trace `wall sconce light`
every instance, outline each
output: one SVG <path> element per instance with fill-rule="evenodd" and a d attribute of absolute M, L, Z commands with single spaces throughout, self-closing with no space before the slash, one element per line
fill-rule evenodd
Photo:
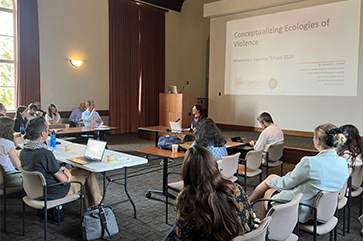
<path fill-rule="evenodd" d="M 83 61 L 81 60 L 70 60 L 71 65 L 75 67 L 80 67 L 82 65 Z"/>

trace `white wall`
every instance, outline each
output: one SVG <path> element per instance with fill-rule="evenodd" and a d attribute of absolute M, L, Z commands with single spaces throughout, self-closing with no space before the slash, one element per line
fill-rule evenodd
<path fill-rule="evenodd" d="M 38 0 L 40 47 L 40 66 L 41 88 L 41 96 L 42 108 L 45 109 L 47 104 L 53 103 L 62 111 L 68 111 L 77 107 L 81 101 L 92 99 L 96 102 L 98 109 L 109 110 L 109 64 L 108 9 L 108 1 L 102 0 Z M 71 58 L 80 59 L 84 61 L 83 65 L 77 69 L 71 66 L 69 62 Z"/>
<path fill-rule="evenodd" d="M 332 2 L 336 2 L 340 0 L 309 0 L 298 3 L 292 3 L 276 7 L 268 7 L 274 4 L 290 2 L 294 2 L 294 0 L 287 1 L 283 0 L 258 0 L 254 1 L 242 0 L 226 0 L 205 5 L 204 15 L 211 18 L 210 35 L 211 35 L 210 58 L 209 104 L 209 115 L 218 123 L 247 126 L 260 126 L 256 120 L 257 115 L 264 111 L 270 112 L 274 118 L 275 122 L 283 129 L 287 130 L 312 131 L 317 125 L 329 122 L 339 125 L 350 123 L 354 124 L 363 131 L 363 91 L 362 87 L 363 79 L 363 68 L 360 67 L 358 75 L 358 95 L 355 97 L 312 97 L 290 96 L 246 96 L 224 95 L 224 79 L 226 32 L 226 22 L 232 20 L 294 9 Z M 359 62 L 363 63 L 363 48 L 360 48 L 360 53 Z M 360 42 L 362 42 L 362 19 L 361 21 Z M 253 11 L 247 11 L 255 8 L 261 8 Z M 218 96 L 220 91 L 223 96 Z"/>

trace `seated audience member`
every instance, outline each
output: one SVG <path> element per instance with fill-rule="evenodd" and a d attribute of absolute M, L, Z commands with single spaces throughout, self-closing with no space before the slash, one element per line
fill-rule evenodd
<path fill-rule="evenodd" d="M 211 118 L 206 118 L 197 125 L 199 126 L 196 127 L 194 135 L 195 135 L 195 140 L 192 145 L 192 146 L 197 145 L 201 145 L 206 148 L 212 153 L 216 160 L 220 160 L 219 159 L 224 156 L 228 156 L 228 155 L 226 147 L 226 141 L 222 135 L 219 129 Z"/>
<path fill-rule="evenodd" d="M 197 127 L 198 123 L 201 123 L 199 122 L 205 118 L 201 115 L 202 110 L 202 106 L 197 104 L 198 105 L 193 106 L 192 111 L 193 116 L 191 122 L 191 129 L 193 129 L 193 130 Z"/>
<path fill-rule="evenodd" d="M 28 105 L 28 113 L 27 117 L 28 121 L 38 116 L 36 112 L 38 111 L 38 108 L 36 104 L 32 103 Z"/>
<path fill-rule="evenodd" d="M 17 170 L 22 166 L 17 153 L 15 149 L 14 138 L 14 120 L 10 118 L 6 117 L 0 117 L 0 163 L 3 167 L 6 173 L 14 173 L 6 177 L 6 183 L 7 187 L 13 187 L 22 186 L 22 178 L 21 173 Z"/>
<path fill-rule="evenodd" d="M 272 118 L 270 114 L 266 112 L 262 112 L 257 118 L 257 119 L 260 123 L 261 127 L 265 129 L 261 132 L 261 133 L 257 141 L 252 141 L 251 140 L 250 145 L 254 147 L 255 150 L 264 149 L 265 152 L 271 144 L 280 143 L 284 141 L 284 136 L 282 131 L 279 127 L 275 125 Z"/>
<path fill-rule="evenodd" d="M 36 104 L 38 109 L 37 114 L 39 116 L 45 116 L 46 114 L 46 112 L 45 111 L 41 109 L 41 102 L 37 101 L 33 103 Z"/>
<path fill-rule="evenodd" d="M 343 147 L 339 148 L 338 149 L 337 151 L 339 156 L 340 156 L 344 157 L 347 161 L 349 167 L 361 166 L 362 164 L 362 157 L 363 147 L 361 138 L 359 132 L 359 130 L 353 125 L 347 124 L 349 125 L 344 125 L 340 127 L 341 131 L 346 132 L 348 135 L 347 141 Z"/>
<path fill-rule="evenodd" d="M 82 113 L 82 117 L 85 127 L 87 127 L 91 126 L 92 122 L 92 119 L 94 119 L 96 128 L 97 127 L 103 125 L 103 122 L 100 116 L 96 110 L 96 107 L 94 101 L 87 101 L 86 104 L 87 109 Z"/>
<path fill-rule="evenodd" d="M 28 120 L 26 118 L 28 114 L 26 106 L 19 106 L 17 109 L 16 114 L 14 118 L 15 120 L 14 131 L 17 132 L 21 132 L 25 131 L 25 127 Z"/>
<path fill-rule="evenodd" d="M 82 113 L 86 110 L 86 106 L 85 102 L 81 102 L 78 108 L 72 111 L 72 112 L 69 118 L 70 124 L 73 127 L 77 126 L 77 123 L 81 121 L 82 121 Z"/>
<path fill-rule="evenodd" d="M 0 103 L 0 118 L 2 116 L 6 116 L 7 112 L 7 110 L 3 103 Z"/>
<path fill-rule="evenodd" d="M 48 188 L 48 199 L 51 200 L 64 197 L 76 193 L 80 192 L 80 185 L 74 183 L 70 184 L 69 181 L 78 181 L 84 184 L 84 197 L 85 207 L 87 208 L 92 205 L 100 203 L 102 199 L 96 177 L 95 177 L 94 173 L 78 168 L 74 168 L 70 170 L 65 167 L 60 167 L 55 157 L 46 144 L 44 144 L 48 136 L 49 128 L 47 123 L 44 117 L 36 117 L 28 122 L 25 132 L 25 138 L 29 140 L 24 146 L 24 147 L 20 154 L 20 158 L 23 169 L 29 171 L 40 171 L 44 176 L 48 185 L 51 185 L 60 182 L 64 182 L 64 185 L 57 185 Z"/>
<path fill-rule="evenodd" d="M 348 166 L 345 159 L 338 156 L 335 148 L 343 145 L 346 141 L 346 137 L 339 128 L 332 124 L 325 124 L 317 127 L 314 131 L 314 146 L 319 152 L 316 156 L 308 157 L 303 157 L 293 170 L 282 177 L 275 175 L 271 175 L 265 179 L 262 183 L 258 185 L 252 194 L 249 198 L 250 203 L 260 198 L 267 198 L 287 200 L 291 200 L 299 193 L 303 193 L 302 203 L 312 205 L 315 197 L 320 191 L 337 192 L 343 187 L 349 175 Z M 302 206 L 299 212 L 299 222 L 306 222 L 313 217 L 310 209 L 306 207 Z M 261 205 L 261 219 L 265 216 L 267 208 L 267 202 Z"/>
<path fill-rule="evenodd" d="M 230 180 L 226 179 L 220 172 L 214 158 L 209 151 L 200 145 L 196 145 L 188 150 L 185 156 L 182 167 L 182 176 L 184 183 L 184 187 L 178 196 L 176 204 L 177 216 L 175 231 L 176 240 L 230 240 L 235 237 L 251 231 L 254 225 L 253 219 L 255 215 L 249 202 L 247 196 L 242 187 L 237 184 L 233 184 Z"/>
<path fill-rule="evenodd" d="M 56 106 L 53 104 L 49 104 L 47 108 L 48 108 L 47 113 L 45 116 L 45 119 L 48 124 L 61 124 L 62 122 L 61 117 L 58 111 L 57 110 Z"/>

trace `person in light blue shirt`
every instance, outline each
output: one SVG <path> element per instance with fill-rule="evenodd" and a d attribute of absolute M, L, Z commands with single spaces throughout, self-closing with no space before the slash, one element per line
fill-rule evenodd
<path fill-rule="evenodd" d="M 90 127 L 92 123 L 92 120 L 93 118 L 95 122 L 95 126 L 98 127 L 104 124 L 100 116 L 96 110 L 95 104 L 94 101 L 88 101 L 86 102 L 87 110 L 82 113 L 82 117 L 83 121 L 85 127 Z"/>
<path fill-rule="evenodd" d="M 349 176 L 348 166 L 345 159 L 337 155 L 335 148 L 344 145 L 347 139 L 340 129 L 332 124 L 325 124 L 317 127 L 314 132 L 314 146 L 320 152 L 316 156 L 308 157 L 303 157 L 293 170 L 282 177 L 275 175 L 271 175 L 258 185 L 248 200 L 251 202 L 261 198 L 267 198 L 287 200 L 291 200 L 299 193 L 303 193 L 303 197 L 301 203 L 312 205 L 315 197 L 320 191 L 336 192 L 342 189 Z M 306 222 L 312 218 L 312 213 L 309 208 L 304 206 L 299 209 L 299 222 Z M 267 201 L 261 207 L 261 219 L 265 216 L 267 209 Z"/>
<path fill-rule="evenodd" d="M 226 147 L 226 141 L 222 135 L 219 129 L 211 118 L 207 118 L 202 120 L 201 121 L 197 126 L 195 129 L 195 140 L 191 146 L 197 145 L 201 145 L 209 150 L 213 155 L 217 161 L 222 157 L 224 156 L 228 156 L 227 150 Z"/>
<path fill-rule="evenodd" d="M 78 108 L 72 111 L 71 116 L 70 114 L 69 120 L 72 126 L 76 126 L 77 123 L 81 121 L 82 121 L 82 114 L 86 109 L 86 104 L 85 102 L 81 102 Z"/>

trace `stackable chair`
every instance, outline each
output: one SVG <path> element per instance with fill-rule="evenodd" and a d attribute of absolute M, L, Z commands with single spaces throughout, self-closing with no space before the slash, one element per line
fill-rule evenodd
<path fill-rule="evenodd" d="M 281 174 L 279 175 L 283 176 L 283 162 L 280 160 L 283 155 L 283 148 L 284 142 L 280 143 L 272 144 L 268 147 L 268 149 L 266 153 L 266 160 L 265 164 L 262 164 L 262 166 L 266 167 L 266 177 L 268 177 L 269 173 L 269 168 L 274 168 L 280 166 L 281 166 Z"/>
<path fill-rule="evenodd" d="M 26 171 L 22 169 L 21 170 L 23 178 L 23 188 L 27 196 L 23 196 L 23 235 L 25 235 L 25 204 L 33 208 L 40 210 L 44 210 L 44 240 L 47 240 L 47 210 L 80 199 L 80 220 L 82 219 L 83 213 L 83 186 L 81 182 L 72 181 L 71 183 L 76 183 L 81 185 L 81 194 L 74 194 L 61 198 L 53 200 L 47 200 L 47 189 L 52 186 L 60 185 L 64 185 L 64 183 L 58 183 L 50 185 L 47 185 L 45 178 L 41 172 L 33 171 Z M 59 219 L 58 222 L 59 225 Z"/>
<path fill-rule="evenodd" d="M 300 205 L 306 206 L 312 209 L 313 213 L 313 224 L 308 223 L 300 223 L 299 226 L 300 230 L 302 230 L 313 235 L 313 240 L 316 241 L 317 239 L 317 235 L 322 235 L 330 232 L 330 240 L 332 240 L 333 232 L 334 229 L 334 240 L 338 239 L 337 238 L 337 232 L 336 227 L 338 222 L 338 218 L 334 216 L 337 210 L 338 199 L 339 191 L 332 193 L 333 192 L 320 191 L 314 199 L 313 205 L 301 204 Z"/>
<path fill-rule="evenodd" d="M 22 187 L 17 187 L 5 188 L 6 186 L 6 176 L 9 176 L 14 174 L 16 173 L 10 173 L 6 174 L 4 169 L 2 165 L 0 163 L 0 188 L 2 185 L 2 188 L 0 190 L 0 197 L 1 195 L 4 201 L 3 211 L 3 215 L 4 231 L 5 233 L 7 230 L 7 220 L 6 222 L 7 214 L 7 195 L 18 192 L 20 193 L 22 191 Z"/>
<path fill-rule="evenodd" d="M 250 232 L 243 235 L 238 236 L 232 239 L 232 241 L 264 241 L 266 240 L 266 236 L 268 231 L 269 225 L 272 219 L 271 217 L 266 217 L 266 218 L 262 220 L 258 228 Z"/>
<path fill-rule="evenodd" d="M 293 232 L 298 223 L 299 209 L 299 204 L 304 194 L 299 193 L 290 201 L 281 200 L 265 199 L 259 199 L 252 203 L 252 205 L 259 202 L 264 201 L 272 201 L 277 204 L 273 206 L 267 211 L 266 217 L 271 217 L 272 219 L 268 229 L 268 234 L 267 236 L 268 240 L 281 241 L 294 241 L 298 240 L 298 236 L 295 234 Z"/>
<path fill-rule="evenodd" d="M 240 159 L 244 165 L 245 166 L 240 165 L 239 168 L 239 175 L 243 175 L 244 177 L 244 189 L 246 192 L 247 184 L 247 178 L 254 177 L 258 175 L 259 175 L 259 180 L 261 184 L 262 180 L 262 170 L 260 169 L 262 162 L 263 148 L 259 150 L 249 151 L 246 155 L 245 159 Z"/>
<path fill-rule="evenodd" d="M 223 175 L 227 178 L 233 182 L 239 181 L 238 180 L 238 165 L 240 153 L 236 153 L 236 154 L 228 156 L 220 157 L 222 158 L 218 161 L 217 161 L 219 169 L 222 175 Z"/>
<path fill-rule="evenodd" d="M 349 201 L 348 210 L 348 223 L 347 230 L 348 234 L 350 230 L 351 210 L 351 198 L 359 197 L 360 199 L 360 204 L 359 215 L 363 214 L 362 213 L 363 199 L 363 190 L 362 186 L 363 182 L 363 166 L 356 166 L 352 168 L 351 169 L 351 181 L 349 185 L 348 186 L 348 203 Z"/>

